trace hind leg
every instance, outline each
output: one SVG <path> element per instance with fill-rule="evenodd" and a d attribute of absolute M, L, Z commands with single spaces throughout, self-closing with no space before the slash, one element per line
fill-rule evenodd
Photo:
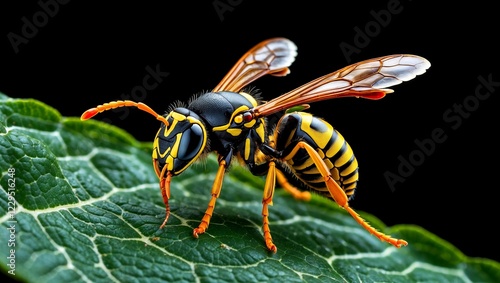
<path fill-rule="evenodd" d="M 324 179 L 329 192 L 331 196 L 339 206 L 346 210 L 362 227 L 382 241 L 388 242 L 396 247 L 406 246 L 408 243 L 401 239 L 396 239 L 375 229 L 350 207 L 349 208 L 348 197 L 340 186 L 334 179 L 330 171 L 322 158 L 315 149 L 305 142 L 298 142 L 290 152 L 288 155 L 283 157 L 283 160 L 291 159 L 297 152 L 300 149 L 305 149 Z"/>
<path fill-rule="evenodd" d="M 309 201 L 311 198 L 311 193 L 307 191 L 302 191 L 300 190 L 296 187 L 289 183 L 284 173 L 279 170 L 277 170 L 276 174 L 277 180 L 280 186 L 293 196 L 295 199 L 305 201 Z"/>

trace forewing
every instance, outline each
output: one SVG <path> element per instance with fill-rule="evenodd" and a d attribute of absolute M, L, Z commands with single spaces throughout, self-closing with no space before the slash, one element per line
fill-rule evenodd
<path fill-rule="evenodd" d="M 351 65 L 337 71 L 316 79 L 280 96 L 254 108 L 254 117 L 266 116 L 296 106 L 335 98 L 346 97 L 360 97 L 370 99 L 382 99 L 386 94 L 394 91 L 387 88 L 412 79 L 418 75 L 423 74 L 430 66 L 429 61 L 422 57 L 414 55 L 404 54 L 396 54 L 367 60 Z"/>
<path fill-rule="evenodd" d="M 259 43 L 242 56 L 239 60 L 222 80 L 213 90 L 213 92 L 222 91 L 226 91 L 239 92 L 241 89 L 262 76 L 269 74 L 276 76 L 286 76 L 289 72 L 288 68 L 295 59 L 297 47 L 293 42 L 285 38 L 273 38 Z"/>

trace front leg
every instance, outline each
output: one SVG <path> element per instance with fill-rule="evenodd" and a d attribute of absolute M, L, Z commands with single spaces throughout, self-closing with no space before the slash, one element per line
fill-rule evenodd
<path fill-rule="evenodd" d="M 267 247 L 271 252 L 276 253 L 277 251 L 277 247 L 273 242 L 270 230 L 269 223 L 268 214 L 269 216 L 268 206 L 273 204 L 273 198 L 275 187 L 276 178 L 276 174 L 275 161 L 271 161 L 269 164 L 269 168 L 268 173 L 266 179 L 263 197 L 262 203 L 263 205 L 262 209 L 263 223 L 263 229 L 264 239 Z"/>
<path fill-rule="evenodd" d="M 226 169 L 228 165 L 226 160 L 228 159 L 223 157 L 219 156 L 219 167 L 212 187 L 211 194 L 211 199 L 209 203 L 204 216 L 203 217 L 199 226 L 193 230 L 193 236 L 198 239 L 199 234 L 203 234 L 208 228 L 214 209 L 216 201 L 220 194 L 222 186 L 224 176 Z"/>

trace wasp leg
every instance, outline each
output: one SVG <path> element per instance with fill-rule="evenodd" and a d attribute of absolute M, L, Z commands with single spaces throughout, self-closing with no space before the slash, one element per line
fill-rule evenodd
<path fill-rule="evenodd" d="M 168 172 L 166 178 L 164 177 L 167 166 L 165 166 L 161 173 L 160 182 L 160 188 L 163 199 L 166 209 L 166 214 L 163 222 L 160 228 L 161 230 L 165 226 L 168 220 L 170 213 L 169 199 L 170 197 L 170 188 L 171 178 L 172 176 L 170 172 Z"/>
<path fill-rule="evenodd" d="M 283 172 L 279 170 L 277 170 L 277 174 L 276 175 L 278 182 L 282 188 L 292 195 L 295 199 L 304 201 L 308 201 L 312 198 L 310 192 L 306 191 L 302 191 L 297 188 L 289 183 Z"/>
<path fill-rule="evenodd" d="M 262 203 L 263 203 L 262 213 L 263 219 L 263 227 L 264 239 L 267 247 L 271 252 L 275 253 L 277 252 L 277 248 L 273 242 L 269 226 L 269 222 L 268 215 L 269 215 L 268 206 L 273 204 L 273 201 L 272 201 L 274 193 L 276 177 L 276 171 L 275 164 L 272 160 L 269 164 L 269 168 L 268 173 L 266 179 L 263 197 Z"/>
<path fill-rule="evenodd" d="M 208 227 L 213 213 L 217 198 L 219 197 L 221 191 L 224 175 L 226 168 L 226 160 L 219 160 L 219 167 L 212 188 L 211 194 L 212 196 L 205 213 L 203 217 L 199 226 L 193 230 L 193 236 L 198 239 L 199 234 L 203 234 Z"/>
<path fill-rule="evenodd" d="M 309 201 L 311 198 L 310 192 L 305 191 L 301 191 L 293 185 L 289 183 L 284 173 L 283 174 L 284 170 L 290 170 L 281 163 L 277 163 L 279 168 L 276 175 L 278 181 L 280 185 L 283 189 L 289 193 L 296 199 L 305 201 Z M 281 153 L 277 152 L 273 147 L 267 144 L 262 144 L 260 147 L 261 151 L 265 154 L 276 158 L 281 159 Z"/>
<path fill-rule="evenodd" d="M 374 228 L 367 222 L 356 213 L 353 209 L 349 207 L 348 198 L 343 189 L 339 185 L 333 178 L 327 166 L 322 159 L 315 149 L 308 144 L 304 142 L 298 142 L 293 151 L 291 152 L 296 152 L 300 148 L 305 149 L 308 153 L 317 167 L 321 174 L 324 178 L 328 189 L 332 197 L 338 205 L 344 209 L 364 228 L 369 232 L 378 238 L 382 241 L 388 242 L 396 247 L 406 246 L 408 243 L 401 239 L 395 239 L 390 236 L 380 232 Z"/>

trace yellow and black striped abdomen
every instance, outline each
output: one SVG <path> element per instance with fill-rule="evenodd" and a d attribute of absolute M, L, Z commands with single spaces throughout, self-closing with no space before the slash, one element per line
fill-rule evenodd
<path fill-rule="evenodd" d="M 297 177 L 311 188 L 322 193 L 326 196 L 331 197 L 325 184 L 324 180 L 309 154 L 303 149 L 297 149 L 298 142 L 305 142 L 314 148 L 319 154 L 330 171 L 334 179 L 338 183 L 348 196 L 352 196 L 357 185 L 358 177 L 358 164 L 351 148 L 340 133 L 333 128 L 330 124 L 323 120 L 308 113 L 302 112 L 295 112 L 284 116 L 278 124 L 276 134 L 275 132 L 276 150 L 281 151 L 283 159 L 289 165 L 293 172 Z"/>

